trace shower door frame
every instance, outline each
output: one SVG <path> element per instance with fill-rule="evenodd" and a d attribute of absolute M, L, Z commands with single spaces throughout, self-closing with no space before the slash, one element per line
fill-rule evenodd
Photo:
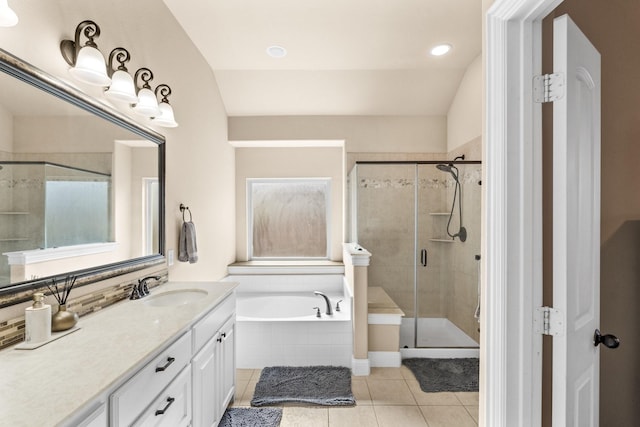
<path fill-rule="evenodd" d="M 414 238 L 413 280 L 413 311 L 414 309 L 413 341 L 414 349 L 445 349 L 449 347 L 418 347 L 418 323 L 419 319 L 418 302 L 418 288 L 419 284 L 418 265 L 418 257 L 420 240 L 418 235 L 419 231 L 418 223 L 419 219 L 419 170 L 419 165 L 428 165 L 435 166 L 444 163 L 458 165 L 469 165 L 473 164 L 482 165 L 482 161 L 478 160 L 459 160 L 455 161 L 447 159 L 439 159 L 441 160 L 409 161 L 355 161 L 356 175 L 356 179 L 358 176 L 357 165 L 401 165 L 414 166 Z M 479 348 L 479 344 L 477 347 L 455 347 L 456 349 Z M 356 239 L 358 236 L 358 226 L 355 231 Z M 355 202 L 357 212 L 358 199 Z"/>

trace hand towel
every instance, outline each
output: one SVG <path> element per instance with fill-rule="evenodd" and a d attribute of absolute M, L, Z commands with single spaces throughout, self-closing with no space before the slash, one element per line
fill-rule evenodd
<path fill-rule="evenodd" d="M 179 249 L 178 260 L 182 262 L 196 263 L 198 260 L 195 225 L 192 221 L 187 222 L 185 221 L 182 226 L 179 238 Z"/>

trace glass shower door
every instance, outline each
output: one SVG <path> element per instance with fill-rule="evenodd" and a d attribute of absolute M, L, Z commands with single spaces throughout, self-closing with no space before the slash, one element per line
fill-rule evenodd
<path fill-rule="evenodd" d="M 417 237 L 419 252 L 417 273 L 416 312 L 416 347 L 458 348 L 477 347 L 479 339 L 478 323 L 474 316 L 478 299 L 478 273 L 475 255 L 480 253 L 480 190 L 481 164 L 443 163 L 418 165 L 417 226 Z"/>
<path fill-rule="evenodd" d="M 449 216 L 447 205 L 446 189 L 448 185 L 447 177 L 432 164 L 418 164 L 417 169 L 417 216 L 416 221 L 417 257 L 415 310 L 416 314 L 414 324 L 415 332 L 415 347 L 446 347 L 444 338 L 448 307 L 447 305 L 449 288 L 445 279 L 447 267 L 447 260 L 450 254 L 452 242 L 451 238 L 446 234 L 446 227 Z"/>
<path fill-rule="evenodd" d="M 413 331 L 407 329 L 405 325 L 412 325 L 415 311 L 414 291 L 415 287 L 416 261 L 415 219 L 416 215 L 415 198 L 415 186 L 416 164 L 358 164 L 356 173 L 357 197 L 357 242 L 373 254 L 370 263 L 368 275 L 370 287 L 382 287 L 385 291 L 405 313 L 401 330 L 401 346 L 413 347 L 414 343 Z"/>

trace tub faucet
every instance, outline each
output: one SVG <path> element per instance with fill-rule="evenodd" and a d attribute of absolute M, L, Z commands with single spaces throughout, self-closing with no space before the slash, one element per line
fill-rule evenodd
<path fill-rule="evenodd" d="M 314 293 L 315 295 L 323 297 L 325 299 L 326 307 L 326 315 L 333 315 L 333 312 L 330 300 L 325 294 L 319 291 L 314 291 Z"/>

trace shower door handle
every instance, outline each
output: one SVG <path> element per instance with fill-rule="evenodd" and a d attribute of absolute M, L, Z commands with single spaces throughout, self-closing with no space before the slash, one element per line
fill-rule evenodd
<path fill-rule="evenodd" d="M 426 249 L 422 249 L 421 252 L 421 263 L 423 267 L 426 267 L 428 263 L 428 254 Z"/>

